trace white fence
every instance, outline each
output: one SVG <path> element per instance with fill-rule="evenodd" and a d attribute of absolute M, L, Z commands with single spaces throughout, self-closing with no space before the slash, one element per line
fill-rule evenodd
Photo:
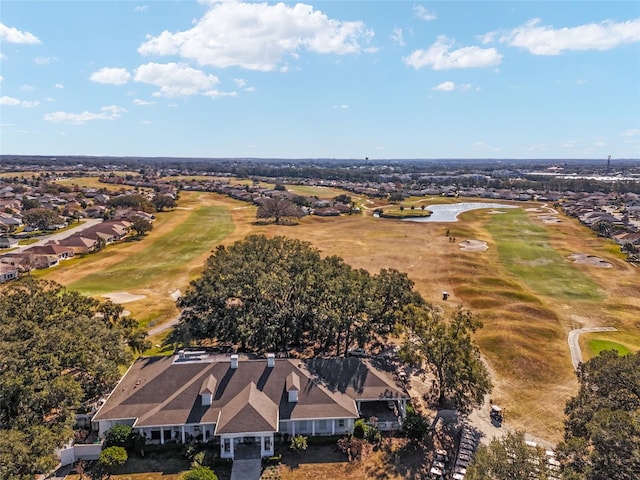
<path fill-rule="evenodd" d="M 70 465 L 79 460 L 97 460 L 102 450 L 102 443 L 97 444 L 79 444 L 69 447 L 61 449 L 59 451 L 60 462 L 62 466 Z"/>

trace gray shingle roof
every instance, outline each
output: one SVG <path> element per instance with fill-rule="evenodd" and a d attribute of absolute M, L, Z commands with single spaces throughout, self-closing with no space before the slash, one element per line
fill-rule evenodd
<path fill-rule="evenodd" d="M 216 423 L 216 430 L 223 433 L 278 430 L 278 420 L 336 418 L 358 418 L 355 399 L 382 399 L 382 392 L 396 391 L 403 395 L 389 374 L 360 359 L 326 359 L 308 360 L 276 359 L 274 367 L 268 367 L 266 360 L 240 360 L 238 369 L 231 369 L 228 355 L 206 357 L 203 361 L 181 361 L 174 357 L 149 357 L 137 359 L 94 417 L 94 421 L 121 419 L 136 419 L 135 426 L 149 426 Z M 299 389 L 298 402 L 288 402 L 287 383 Z M 202 392 L 212 394 L 212 405 L 202 405 Z"/>

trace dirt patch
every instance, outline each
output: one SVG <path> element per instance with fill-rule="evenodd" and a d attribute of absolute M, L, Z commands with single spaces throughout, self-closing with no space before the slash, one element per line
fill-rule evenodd
<path fill-rule="evenodd" d="M 546 224 L 559 224 L 563 222 L 556 216 L 554 215 L 541 215 L 537 217 L 540 221 L 541 221 Z"/>
<path fill-rule="evenodd" d="M 576 263 L 589 265 L 601 268 L 611 268 L 612 264 L 608 262 L 597 256 L 579 253 L 577 253 L 569 256 L 568 258 Z"/>
<path fill-rule="evenodd" d="M 478 240 L 465 240 L 459 243 L 461 250 L 465 251 L 474 252 L 485 251 L 489 248 L 486 242 Z"/>
<path fill-rule="evenodd" d="M 502 214 L 507 213 L 502 211 L 496 210 L 492 210 L 486 213 L 491 214 Z"/>
<path fill-rule="evenodd" d="M 103 294 L 101 297 L 106 298 L 114 303 L 119 304 L 127 303 L 136 301 L 144 299 L 147 295 L 142 295 L 132 294 L 128 292 L 112 292 L 114 293 Z"/>

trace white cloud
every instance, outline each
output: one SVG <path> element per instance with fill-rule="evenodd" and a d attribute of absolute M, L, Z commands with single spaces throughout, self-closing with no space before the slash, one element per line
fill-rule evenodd
<path fill-rule="evenodd" d="M 5 60 L 8 58 L 4 53 L 0 52 L 0 61 Z"/>
<path fill-rule="evenodd" d="M 435 13 L 428 10 L 423 6 L 421 5 L 414 5 L 413 9 L 415 16 L 423 20 L 430 21 L 437 19 L 437 15 Z"/>
<path fill-rule="evenodd" d="M 140 106 L 147 106 L 152 105 L 157 103 L 154 101 L 147 101 L 140 99 L 135 98 L 133 101 L 134 104 Z"/>
<path fill-rule="evenodd" d="M 454 44 L 454 42 L 443 35 L 438 37 L 435 43 L 426 50 L 416 50 L 402 60 L 409 66 L 418 69 L 428 66 L 435 70 L 446 70 L 456 68 L 475 68 L 499 65 L 502 60 L 502 55 L 498 53 L 495 48 L 484 49 L 476 46 L 466 47 L 455 50 L 451 50 Z"/>
<path fill-rule="evenodd" d="M 194 95 L 204 93 L 208 91 L 219 82 L 218 77 L 190 67 L 185 64 L 170 63 L 166 64 L 150 63 L 139 66 L 136 70 L 134 80 L 140 82 L 151 84 L 160 87 L 160 91 L 155 93 L 154 96 L 161 96 L 170 97 Z"/>
<path fill-rule="evenodd" d="M 22 91 L 32 91 L 35 89 L 32 85 L 24 84 L 22 84 L 19 90 Z"/>
<path fill-rule="evenodd" d="M 131 77 L 131 74 L 124 68 L 114 68 L 104 67 L 92 73 L 90 77 L 90 80 L 100 83 L 106 84 L 117 85 L 122 85 L 127 83 Z"/>
<path fill-rule="evenodd" d="M 81 125 L 93 120 L 113 120 L 121 117 L 121 114 L 128 111 L 124 108 L 113 105 L 100 108 L 100 112 L 96 113 L 86 111 L 82 113 L 73 113 L 61 111 L 45 114 L 43 119 L 55 123 L 63 123 L 77 125 Z"/>
<path fill-rule="evenodd" d="M 37 106 L 41 103 L 37 101 L 32 101 L 20 100 L 12 97 L 6 96 L 2 96 L 0 99 L 0 106 L 18 106 L 26 108 L 32 108 Z"/>
<path fill-rule="evenodd" d="M 148 5 L 144 5 L 142 6 L 137 6 L 134 8 L 134 12 L 139 13 L 147 13 L 149 9 L 149 7 Z"/>
<path fill-rule="evenodd" d="M 237 92 L 224 92 L 215 89 L 204 92 L 203 95 L 208 96 L 212 98 L 218 98 L 228 96 L 234 97 L 237 96 Z"/>
<path fill-rule="evenodd" d="M 0 74 L 0 81 L 1 83 L 4 79 Z"/>
<path fill-rule="evenodd" d="M 234 81 L 238 88 L 243 88 L 245 87 L 247 83 L 246 80 L 239 78 L 234 79 Z"/>
<path fill-rule="evenodd" d="M 302 49 L 321 54 L 352 54 L 364 51 L 361 43 L 368 43 L 374 34 L 359 21 L 342 21 L 331 19 L 311 6 L 299 3 L 292 7 L 284 4 L 248 3 L 237 1 L 212 2 L 209 11 L 189 30 L 173 33 L 166 31 L 155 37 L 149 36 L 137 51 L 144 55 L 177 55 L 187 59 L 195 60 L 202 65 L 209 65 L 222 68 L 236 66 L 252 70 L 270 71 L 286 69 L 286 59 L 292 57 Z"/>
<path fill-rule="evenodd" d="M 559 55 L 566 51 L 593 50 L 609 50 L 622 44 L 640 42 L 640 17 L 629 21 L 617 23 L 609 20 L 597 24 L 593 23 L 573 27 L 567 27 L 556 29 L 551 26 L 540 25 L 540 19 L 534 19 L 501 36 L 500 41 L 513 46 L 525 48 L 531 53 L 537 55 Z"/>
<path fill-rule="evenodd" d="M 622 133 L 619 135 L 625 137 L 640 136 L 640 129 L 636 129 L 638 128 L 634 129 L 630 129 L 622 132 Z"/>
<path fill-rule="evenodd" d="M 454 82 L 450 81 L 445 81 L 436 86 L 432 88 L 433 90 L 442 91 L 452 91 L 456 88 Z"/>
<path fill-rule="evenodd" d="M 432 88 L 432 90 L 439 91 L 448 92 L 456 90 L 457 91 L 467 91 L 471 89 L 473 85 L 466 83 L 460 84 L 456 84 L 451 81 L 446 81 L 439 84 Z M 476 91 L 480 90 L 477 86 Z"/>
<path fill-rule="evenodd" d="M 403 37 L 403 29 L 401 28 L 395 28 L 389 38 L 393 41 L 392 42 L 400 46 L 405 46 L 406 44 Z"/>
<path fill-rule="evenodd" d="M 60 89 L 64 89 L 64 85 L 60 83 L 56 83 L 55 86 L 55 88 Z"/>
<path fill-rule="evenodd" d="M 43 57 L 39 56 L 34 58 L 34 62 L 38 65 L 48 65 L 57 60 L 57 58 L 55 57 Z"/>
<path fill-rule="evenodd" d="M 339 105 L 333 105 L 333 108 L 337 109 L 341 109 L 345 110 L 349 109 L 349 106 L 345 104 L 341 104 Z"/>
<path fill-rule="evenodd" d="M 41 42 L 36 36 L 29 32 L 23 32 L 19 30 L 14 27 L 7 27 L 4 23 L 0 23 L 0 40 L 5 41 L 9 43 L 24 44 L 41 44 Z"/>

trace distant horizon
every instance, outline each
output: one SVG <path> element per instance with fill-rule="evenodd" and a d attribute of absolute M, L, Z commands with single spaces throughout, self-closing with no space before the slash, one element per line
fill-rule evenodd
<path fill-rule="evenodd" d="M 238 0 L 130 1 L 46 1 L 3 1 L 0 28 L 0 150 L 35 155 L 62 155 L 213 158 L 329 158 L 462 159 L 466 158 L 519 159 L 640 158 L 640 13 L 637 2 L 593 0 L 533 2 L 514 1 L 411 1 L 287 0 L 283 2 Z"/>
<path fill-rule="evenodd" d="M 304 157 L 270 157 L 194 156 L 156 156 L 134 155 L 102 155 L 68 154 L 16 154 L 0 153 L 0 162 L 6 157 L 14 157 L 36 158 L 54 161 L 58 158 L 99 159 L 116 159 L 120 160 L 131 159 L 164 160 L 214 160 L 249 161 L 253 160 L 260 161 L 344 161 L 361 163 L 390 161 L 395 162 L 416 162 L 423 161 L 427 162 L 470 161 L 502 162 L 509 161 L 518 162 L 527 161 L 552 162 L 556 163 L 563 162 L 595 162 L 608 163 L 608 158 L 597 157 L 587 158 L 544 158 L 532 157 L 528 158 L 500 157 L 455 157 L 442 158 L 438 157 L 408 158 L 381 157 L 375 158 Z M 612 166 L 617 162 L 638 162 L 640 168 L 640 158 L 618 158 L 611 157 Z"/>

